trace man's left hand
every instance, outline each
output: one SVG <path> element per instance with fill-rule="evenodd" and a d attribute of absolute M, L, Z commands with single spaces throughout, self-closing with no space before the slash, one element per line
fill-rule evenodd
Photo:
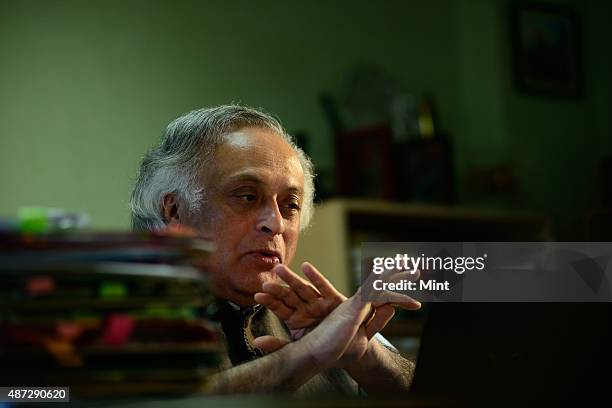
<path fill-rule="evenodd" d="M 262 288 L 263 292 L 255 294 L 255 300 L 269 309 L 285 322 L 291 331 L 292 340 L 297 340 L 317 325 L 340 304 L 347 299 L 313 266 L 309 263 L 303 263 L 302 270 L 310 282 L 300 277 L 284 265 L 276 266 L 275 271 L 286 285 L 273 282 L 265 282 Z M 395 310 L 389 303 L 377 306 L 375 302 L 370 304 L 372 318 L 360 328 L 359 332 L 336 366 L 347 368 L 355 366 L 368 351 L 371 346 L 370 339 L 378 332 L 384 328 L 394 315 Z M 267 352 L 272 352 L 284 346 L 285 342 L 271 336 L 263 336 L 255 340 L 255 346 Z M 400 306 L 410 310 L 417 310 L 420 306 L 420 302 L 402 302 Z"/>

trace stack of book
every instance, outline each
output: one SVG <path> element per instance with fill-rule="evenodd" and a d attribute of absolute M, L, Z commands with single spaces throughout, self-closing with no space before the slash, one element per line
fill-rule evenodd
<path fill-rule="evenodd" d="M 70 386 L 72 395 L 97 396 L 176 394 L 201 390 L 205 385 L 207 377 L 218 368 L 221 349 L 219 328 L 208 319 L 213 300 L 206 275 L 198 267 L 211 249 L 207 242 L 188 236 L 174 236 L 150 233 L 101 233 L 77 231 L 35 234 L 5 229 L 0 233 L 0 384 L 9 386 Z"/>

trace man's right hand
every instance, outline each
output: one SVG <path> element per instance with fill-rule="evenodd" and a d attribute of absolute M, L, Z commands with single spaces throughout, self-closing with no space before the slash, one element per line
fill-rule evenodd
<path fill-rule="evenodd" d="M 293 341 L 299 339 L 311 330 L 315 332 L 306 339 L 309 350 L 319 365 L 328 365 L 329 358 L 332 366 L 343 367 L 358 362 L 368 348 L 368 342 L 371 337 L 385 326 L 394 314 L 393 304 L 412 310 L 420 308 L 420 304 L 407 296 L 392 292 L 382 292 L 371 302 L 365 302 L 361 290 L 348 300 L 333 287 L 312 265 L 305 263 L 303 269 L 311 284 L 298 276 L 285 266 L 277 266 L 277 274 L 288 286 L 272 283 L 264 284 L 265 293 L 256 294 L 256 300 L 271 310 L 291 328 Z M 264 336 L 255 340 L 255 346 L 267 352 L 272 352 L 282 347 L 287 343 L 270 336 Z M 376 308 L 374 318 L 366 325 L 362 324 Z M 312 342 L 315 338 L 320 341 Z"/>
<path fill-rule="evenodd" d="M 300 277 L 284 265 L 277 266 L 274 271 L 284 284 L 277 282 L 265 282 L 262 287 L 262 292 L 255 294 L 255 301 L 269 309 L 287 325 L 291 332 L 292 340 L 297 340 L 315 327 L 339 305 L 348 298 L 342 294 L 310 263 L 306 262 L 302 266 L 302 270 L 310 282 Z"/>
<path fill-rule="evenodd" d="M 339 305 L 325 318 L 316 326 L 310 330 L 298 340 L 292 343 L 308 355 L 319 371 L 329 368 L 343 365 L 345 353 L 350 350 L 350 360 L 358 359 L 366 352 L 369 340 L 363 323 L 370 313 L 370 306 L 364 303 L 358 294 L 357 294 Z M 268 351 L 282 347 L 287 343 L 275 342 L 276 339 L 270 336 L 264 336 L 255 340 L 255 347 L 261 347 Z"/>
<path fill-rule="evenodd" d="M 288 344 L 272 336 L 265 336 L 255 339 L 254 345 L 270 353 L 266 356 L 234 367 L 219 373 L 212 377 L 206 390 L 211 393 L 261 392 L 267 390 L 277 390 L 292 391 L 298 388 L 311 378 L 328 368 L 341 366 L 352 363 L 362 367 L 358 360 L 367 355 L 369 360 L 381 353 L 368 352 L 369 339 L 371 336 L 365 328 L 372 326 L 377 319 L 384 320 L 383 327 L 393 314 L 393 304 L 410 305 L 416 309 L 415 301 L 404 295 L 393 293 L 384 294 L 370 302 L 364 301 L 367 297 L 358 291 L 354 296 L 339 303 L 335 301 L 329 303 L 329 308 L 319 309 L 329 314 L 322 316 L 317 313 L 306 315 L 295 315 L 295 325 L 311 323 L 311 326 L 302 329 L 306 334 L 302 337 Z M 386 380 L 389 376 L 410 377 L 410 373 L 402 366 L 393 371 L 378 371 L 375 377 L 383 381 L 385 388 L 389 388 Z M 357 381 L 365 386 L 370 374 L 370 368 L 367 364 L 363 366 L 367 373 L 366 377 L 354 376 Z M 369 325 L 365 325 L 372 307 L 376 307 L 378 311 Z M 400 390 L 408 388 L 409 380 L 402 380 Z"/>

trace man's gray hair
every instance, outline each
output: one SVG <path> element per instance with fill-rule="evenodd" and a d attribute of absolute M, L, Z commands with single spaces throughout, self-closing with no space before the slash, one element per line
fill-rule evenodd
<path fill-rule="evenodd" d="M 314 176 L 312 163 L 306 154 L 302 151 L 276 118 L 261 110 L 237 105 L 223 105 L 218 107 L 206 108 L 192 111 L 176 119 L 168 125 L 159 145 L 146 154 L 142 160 L 129 205 L 132 213 L 132 226 L 134 230 L 153 230 L 162 228 L 166 225 L 163 215 L 163 199 L 168 194 L 173 193 L 186 205 L 189 212 L 195 214 L 201 210 L 201 204 L 206 195 L 205 186 L 198 186 L 199 172 L 210 161 L 216 150 L 224 141 L 224 135 L 245 127 L 256 127 L 269 129 L 281 136 L 296 152 L 304 173 L 304 193 L 301 216 L 301 229 L 308 227 L 313 211 L 314 189 Z"/>

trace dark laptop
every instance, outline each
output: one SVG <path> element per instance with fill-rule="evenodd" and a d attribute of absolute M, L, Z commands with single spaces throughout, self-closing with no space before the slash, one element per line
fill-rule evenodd
<path fill-rule="evenodd" d="M 464 400 L 492 399 L 501 402 L 513 399 L 564 400 L 568 398 L 582 399 L 602 395 L 609 399 L 607 394 L 612 370 L 612 303 L 437 303 L 429 305 L 429 314 L 422 338 L 413 385 L 413 394 L 434 397 L 449 397 Z"/>

